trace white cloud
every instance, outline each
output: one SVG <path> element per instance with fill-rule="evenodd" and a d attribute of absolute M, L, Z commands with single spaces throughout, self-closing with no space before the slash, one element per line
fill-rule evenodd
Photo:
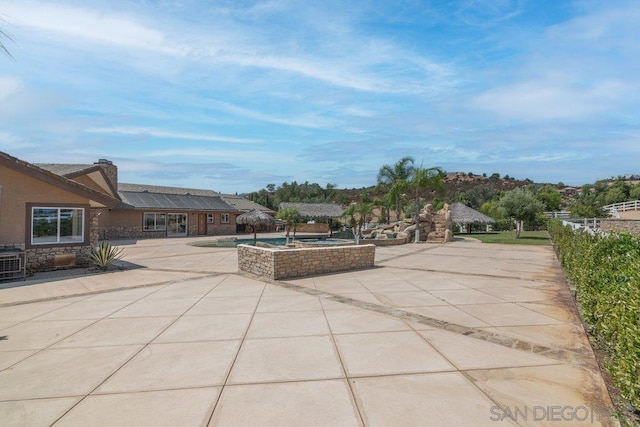
<path fill-rule="evenodd" d="M 558 80 L 538 80 L 503 86 L 484 92 L 471 101 L 471 106 L 487 111 L 495 113 L 503 117 L 524 121 L 569 120 L 585 119 L 609 109 L 613 101 L 627 93 L 628 89 L 625 83 L 614 81 L 603 81 L 586 88 L 582 87 L 576 83 L 565 82 Z"/>
<path fill-rule="evenodd" d="M 262 142 L 257 139 L 238 138 L 221 136 L 209 134 L 203 134 L 180 132 L 147 127 L 138 127 L 114 126 L 112 127 L 95 127 L 86 129 L 85 132 L 90 133 L 112 134 L 149 136 L 161 138 L 179 139 L 201 141 L 217 142 L 237 144 L 252 144 Z"/>
<path fill-rule="evenodd" d="M 222 110 L 234 114 L 244 117 L 265 122 L 290 126 L 310 128 L 332 128 L 338 125 L 340 121 L 334 119 L 326 118 L 314 113 L 310 113 L 305 115 L 289 116 L 278 116 L 261 112 L 231 104 L 226 102 L 219 102 L 213 101 L 212 105 L 216 106 Z"/>
<path fill-rule="evenodd" d="M 31 143 L 27 142 L 21 137 L 9 132 L 4 132 L 0 131 L 0 150 L 13 154 L 17 150 L 18 150 L 36 147 L 38 145 Z"/>
<path fill-rule="evenodd" d="M 57 5 L 40 2 L 22 2 L 3 4 L 3 12 L 12 25 L 24 26 L 40 30 L 49 31 L 85 41 L 90 41 L 115 45 L 132 48 L 152 50 L 170 54 L 186 54 L 185 49 L 176 45 L 172 46 L 167 43 L 165 36 L 162 32 L 144 25 L 126 16 L 116 14 L 100 12 L 57 4 Z"/>
<path fill-rule="evenodd" d="M 192 157 L 193 159 L 223 161 L 235 160 L 247 162 L 252 161 L 256 161 L 260 163 L 267 161 L 277 162 L 281 168 L 285 163 L 292 162 L 288 157 L 283 158 L 282 154 L 269 151 L 259 151 L 251 150 L 247 151 L 235 150 L 225 150 L 201 148 L 184 148 L 180 149 L 168 149 L 151 151 L 139 154 L 142 156 L 153 158 L 159 158 L 166 157 L 171 159 Z"/>
<path fill-rule="evenodd" d="M 4 101 L 11 96 L 16 94 L 20 92 L 23 88 L 23 84 L 21 80 L 17 78 L 9 76 L 0 76 L 0 101 Z"/>
<path fill-rule="evenodd" d="M 334 86 L 366 92 L 410 94 L 440 91 L 454 83 L 450 67 L 406 50 L 387 39 L 377 38 L 357 33 L 351 22 L 335 24 L 336 15 L 331 11 L 324 21 L 318 21 L 317 16 L 296 16 L 303 22 L 289 21 L 286 28 L 294 30 L 292 34 L 284 34 L 280 28 L 257 31 L 251 24 L 222 15 L 214 17 L 214 25 L 200 25 L 175 17 L 160 24 L 151 17 L 100 10 L 33 1 L 5 5 L 4 12 L 11 24 L 54 33 L 68 37 L 65 43 L 79 44 L 98 43 L 124 49 L 138 49 L 185 58 L 201 63 L 273 70 L 323 82 Z M 303 30 L 309 46 L 297 46 L 295 35 Z M 254 16 L 259 27 L 265 29 L 264 24 Z M 280 14 L 291 14 L 286 10 L 281 10 Z"/>
<path fill-rule="evenodd" d="M 523 11 L 523 0 L 462 0 L 459 5 L 456 16 L 468 25 L 483 27 L 488 27 L 518 16 Z"/>

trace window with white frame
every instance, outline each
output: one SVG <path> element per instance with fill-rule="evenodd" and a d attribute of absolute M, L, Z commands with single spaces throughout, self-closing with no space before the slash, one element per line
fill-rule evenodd
<path fill-rule="evenodd" d="M 207 223 L 210 224 L 214 224 L 214 213 L 208 213 L 207 216 Z"/>
<path fill-rule="evenodd" d="M 54 244 L 75 243 L 83 243 L 85 239 L 84 227 L 85 227 L 85 208 L 49 207 L 42 207 L 38 206 L 32 208 L 31 222 L 32 226 L 31 231 L 31 244 L 36 245 Z"/>
<path fill-rule="evenodd" d="M 143 218 L 143 231 L 162 231 L 166 230 L 166 213 L 153 213 L 145 212 Z"/>
<path fill-rule="evenodd" d="M 229 218 L 229 214 L 227 213 L 222 213 L 220 222 L 224 224 L 228 224 L 230 222 Z"/>

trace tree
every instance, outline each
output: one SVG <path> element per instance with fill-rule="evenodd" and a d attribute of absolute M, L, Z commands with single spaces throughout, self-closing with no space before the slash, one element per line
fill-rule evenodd
<path fill-rule="evenodd" d="M 554 186 L 547 184 L 537 190 L 536 194 L 536 198 L 541 202 L 542 202 L 546 211 L 559 211 L 561 203 L 561 194 Z"/>
<path fill-rule="evenodd" d="M 464 201 L 460 200 L 471 208 L 478 209 L 485 203 L 492 200 L 496 195 L 496 191 L 493 187 L 485 185 L 479 185 L 469 189 L 462 194 Z"/>
<path fill-rule="evenodd" d="M 356 240 L 356 244 L 359 244 L 359 240 L 362 235 L 364 225 L 367 221 L 367 217 L 371 215 L 373 211 L 373 204 L 368 202 L 362 202 L 357 204 L 355 208 L 355 212 L 357 216 L 357 231 L 358 239 Z"/>
<path fill-rule="evenodd" d="M 296 220 L 299 215 L 299 211 L 294 208 L 282 208 L 276 213 L 276 218 L 285 221 L 285 226 L 286 244 L 289 244 L 289 234 L 291 226 L 295 223 Z M 294 232 L 294 239 L 295 237 L 295 230 Z"/>
<path fill-rule="evenodd" d="M 362 203 L 352 204 L 347 207 L 343 213 L 343 217 L 347 219 L 352 231 L 356 245 L 358 245 L 367 216 L 373 212 L 373 203 L 361 202 Z"/>
<path fill-rule="evenodd" d="M 520 188 L 507 192 L 500 201 L 500 206 L 506 217 L 512 218 L 516 223 L 516 238 L 519 238 L 522 230 L 524 221 L 535 220 L 537 214 L 542 212 L 544 208 L 543 204 L 539 201 L 531 191 L 521 188 Z"/>
<path fill-rule="evenodd" d="M 410 185 L 414 193 L 414 221 L 416 226 L 414 243 L 418 243 L 420 240 L 419 232 L 420 226 L 420 221 L 419 217 L 420 209 L 419 203 L 421 190 L 429 189 L 441 193 L 443 192 L 443 186 L 444 172 L 439 167 L 425 168 L 420 167 L 413 169 L 411 178 Z"/>
<path fill-rule="evenodd" d="M 396 221 L 400 221 L 401 207 L 401 199 L 402 193 L 408 188 L 408 181 L 412 173 L 414 160 L 412 157 L 406 156 L 401 159 L 392 166 L 390 165 L 385 165 L 380 168 L 377 178 L 378 183 L 384 185 L 395 200 L 396 216 Z"/>
<path fill-rule="evenodd" d="M 480 208 L 479 211 L 484 214 L 489 216 L 496 220 L 504 218 L 504 212 L 500 207 L 499 200 L 493 200 L 484 203 Z"/>
<path fill-rule="evenodd" d="M 584 185 L 582 188 L 582 192 L 577 196 L 574 202 L 570 207 L 571 217 L 578 218 L 587 218 L 606 217 L 608 216 L 601 207 L 605 204 L 598 200 L 601 198 L 603 189 L 599 186 Z"/>

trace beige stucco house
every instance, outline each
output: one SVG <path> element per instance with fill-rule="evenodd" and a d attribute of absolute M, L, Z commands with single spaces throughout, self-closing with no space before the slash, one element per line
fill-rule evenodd
<path fill-rule="evenodd" d="M 110 161 L 102 159 L 93 164 L 31 164 L 0 152 L 0 265 L 3 253 L 23 252 L 26 272 L 87 264 L 91 246 L 100 240 L 233 234 L 237 233 L 235 218 L 246 211 L 255 208 L 276 213 L 238 196 L 225 195 L 209 190 L 119 183 L 117 166 Z"/>

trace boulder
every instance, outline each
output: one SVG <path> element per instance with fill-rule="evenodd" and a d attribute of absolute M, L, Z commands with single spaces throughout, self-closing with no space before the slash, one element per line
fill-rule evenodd
<path fill-rule="evenodd" d="M 453 241 L 453 233 L 451 229 L 447 229 L 445 232 L 445 242 L 449 242 Z"/>

